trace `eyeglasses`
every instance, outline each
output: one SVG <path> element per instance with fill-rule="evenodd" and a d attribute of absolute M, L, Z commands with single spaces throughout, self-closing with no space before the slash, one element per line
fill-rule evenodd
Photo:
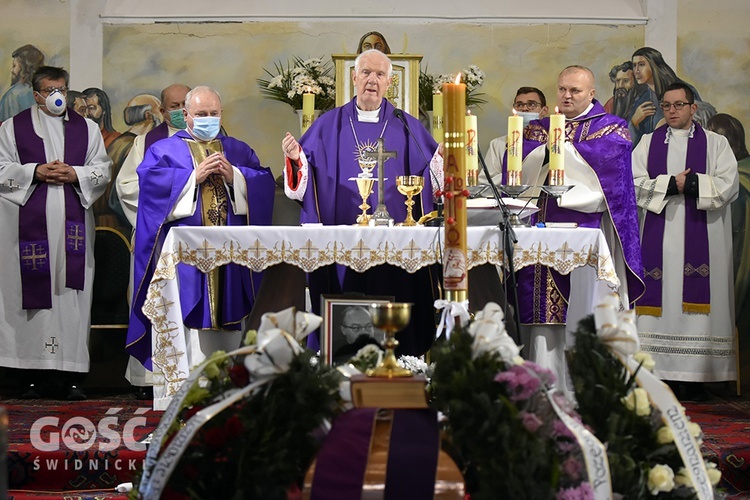
<path fill-rule="evenodd" d="M 518 110 L 523 110 L 524 108 L 532 111 L 536 109 L 541 106 L 541 103 L 536 101 L 522 102 L 519 101 L 514 103 L 514 108 Z"/>
<path fill-rule="evenodd" d="M 679 111 L 683 109 L 685 106 L 694 104 L 691 102 L 686 102 L 678 101 L 673 103 L 665 102 L 661 102 L 659 105 L 662 110 L 667 111 L 673 106 L 674 106 L 675 110 Z"/>
<path fill-rule="evenodd" d="M 352 331 L 363 332 L 372 331 L 374 327 L 373 326 L 372 324 L 363 325 L 359 325 L 355 324 L 353 325 L 342 325 L 342 327 Z"/>
<path fill-rule="evenodd" d="M 64 87 L 49 87 L 42 89 L 41 88 L 38 92 L 41 94 L 48 95 L 55 91 L 60 91 L 58 92 L 64 93 L 68 90 L 67 87 L 63 86 Z"/>

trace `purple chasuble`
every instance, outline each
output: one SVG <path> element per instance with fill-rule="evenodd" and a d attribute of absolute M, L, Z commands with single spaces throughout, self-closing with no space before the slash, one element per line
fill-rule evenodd
<path fill-rule="evenodd" d="M 631 143 L 627 125 L 621 118 L 606 113 L 598 101 L 594 100 L 592 109 L 585 116 L 566 120 L 566 140 L 572 144 L 598 177 L 612 222 L 623 251 L 623 256 L 627 269 L 627 284 L 630 301 L 634 302 L 644 293 L 644 286 L 641 276 L 642 269 L 640 238 L 638 232 L 637 208 L 631 162 Z M 565 323 L 567 305 L 570 289 L 569 276 L 560 274 L 550 268 L 536 269 L 532 266 L 519 271 L 519 299 L 522 303 L 520 318 L 522 324 Z M 581 227 L 600 227 L 603 213 L 585 213 L 559 207 L 555 198 L 543 197 L 537 217 L 543 221 L 577 222 Z M 523 158 L 538 147 L 546 147 L 548 141 L 549 117 L 539 120 L 534 120 L 524 130 Z M 508 175 L 505 157 L 503 163 L 503 180 Z"/>
<path fill-rule="evenodd" d="M 680 194 L 685 198 L 685 225 L 683 293 L 683 312 L 707 314 L 710 312 L 710 291 L 709 244 L 706 211 L 697 209 L 697 199 Z M 662 312 L 663 277 L 663 241 L 666 222 L 665 210 L 658 214 L 647 210 L 643 230 L 643 248 L 649 250 L 644 252 L 643 256 L 646 291 L 643 297 L 638 303 L 638 313 L 660 317 Z M 667 159 L 669 152 L 669 144 L 665 142 L 669 126 L 665 125 L 655 130 L 651 139 L 647 162 L 649 177 L 653 179 L 660 175 L 667 175 Z M 707 170 L 707 138 L 704 130 L 697 122 L 693 122 L 695 127 L 693 135 L 688 142 L 685 169 L 690 168 L 692 173 L 705 174 Z M 686 243 L 689 236 L 690 244 Z"/>
<path fill-rule="evenodd" d="M 47 232 L 46 205 L 48 183 L 39 183 L 25 204 L 19 208 L 19 244 L 23 309 L 47 309 L 52 307 L 51 275 L 49 255 L 49 244 Z M 66 288 L 84 290 L 86 247 L 85 210 L 72 184 L 65 184 L 63 188 L 65 196 L 65 246 Z M 31 116 L 32 108 L 23 111 L 14 117 L 14 132 L 20 163 L 45 164 L 47 160 L 44 148 L 44 140 L 35 133 Z M 64 120 L 64 162 L 72 166 L 85 165 L 88 146 L 88 129 L 84 118 L 68 109 Z"/>
<path fill-rule="evenodd" d="M 203 226 L 200 194 L 194 215 L 171 222 L 166 221 L 195 168 L 187 141 L 191 138 L 186 131 L 180 131 L 171 137 L 156 142 L 146 151 L 143 162 L 137 169 L 140 193 L 136 227 L 134 258 L 134 288 L 126 350 L 151 370 L 151 323 L 142 310 L 153 273 L 166 235 L 172 226 Z M 261 166 L 256 154 L 247 144 L 234 138 L 218 135 L 225 155 L 232 165 L 239 169 L 246 181 L 247 191 L 248 215 L 238 215 L 233 212 L 232 205 L 228 199 L 227 226 L 271 225 L 275 186 L 273 177 L 269 169 Z M 249 314 L 262 276 L 236 264 L 229 264 L 222 268 L 221 287 L 220 291 L 222 310 L 218 312 L 222 330 L 239 330 L 242 319 Z M 180 263 L 177 267 L 180 285 L 180 297 L 184 324 L 191 328 L 211 328 L 206 275 L 192 266 Z"/>
<path fill-rule="evenodd" d="M 385 151 L 397 151 L 397 157 L 384 161 L 385 186 L 384 193 L 386 208 L 397 223 L 406 218 L 405 198 L 396 189 L 396 177 L 403 175 L 418 175 L 424 177 L 424 187 L 421 196 L 421 204 L 415 204 L 414 211 L 415 220 L 433 210 L 432 191 L 429 163 L 437 147 L 429 132 L 414 118 L 405 113 L 413 138 L 403 124 L 394 114 L 394 107 L 386 99 L 382 101 L 378 123 L 358 122 L 355 97 L 351 102 L 327 112 L 318 118 L 299 141 L 310 165 L 308 186 L 303 200 L 301 223 L 318 222 L 328 225 L 353 224 L 360 211 L 358 207 L 362 202 L 355 181 L 349 179 L 361 173 L 357 160 L 358 146 L 367 145 L 376 148 L 378 138 L 383 137 Z M 377 204 L 377 182 L 367 202 L 374 208 Z M 377 167 L 372 174 L 377 178 Z"/>
<path fill-rule="evenodd" d="M 167 122 L 165 121 L 147 133 L 145 138 L 144 149 L 144 155 L 148 148 L 156 142 L 160 140 L 168 138 L 169 131 Z"/>

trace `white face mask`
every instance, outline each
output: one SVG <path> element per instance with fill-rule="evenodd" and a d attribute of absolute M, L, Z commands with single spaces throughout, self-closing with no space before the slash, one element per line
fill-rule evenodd
<path fill-rule="evenodd" d="M 523 124 L 525 128 L 532 120 L 536 120 L 539 119 L 539 113 L 537 112 L 528 112 L 518 111 L 517 114 L 523 118 Z"/>
<path fill-rule="evenodd" d="M 66 99 L 62 92 L 58 90 L 55 90 L 46 97 L 45 102 L 46 107 L 51 114 L 58 115 L 62 115 L 66 108 Z"/>

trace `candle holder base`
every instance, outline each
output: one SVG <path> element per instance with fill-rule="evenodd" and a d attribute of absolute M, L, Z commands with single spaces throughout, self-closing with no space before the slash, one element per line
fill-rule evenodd
<path fill-rule="evenodd" d="M 513 198 L 517 198 L 518 197 L 525 192 L 532 186 L 529 185 L 501 185 L 500 190 L 505 194 Z"/>
<path fill-rule="evenodd" d="M 556 185 L 552 186 L 550 185 L 541 186 L 541 188 L 544 192 L 553 197 L 558 198 L 560 197 L 568 191 L 574 186 L 570 185 Z"/>

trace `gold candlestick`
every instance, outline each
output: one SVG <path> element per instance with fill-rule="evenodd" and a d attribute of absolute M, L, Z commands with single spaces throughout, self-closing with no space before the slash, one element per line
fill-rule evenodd
<path fill-rule="evenodd" d="M 415 204 L 413 197 L 421 193 L 424 185 L 424 178 L 420 176 L 411 175 L 409 176 L 398 176 L 396 180 L 397 190 L 408 198 L 405 202 L 407 213 L 405 221 L 397 225 L 401 226 L 415 226 L 417 223 L 413 217 L 413 205 Z"/>
<path fill-rule="evenodd" d="M 368 370 L 367 375 L 377 377 L 408 377 L 412 375 L 411 371 L 398 365 L 395 355 L 395 349 L 399 343 L 395 338 L 395 334 L 409 324 L 412 304 L 410 303 L 374 303 L 370 305 L 370 313 L 373 325 L 377 328 L 384 330 L 386 334 L 386 338 L 384 345 L 386 352 L 379 366 L 372 370 Z"/>

